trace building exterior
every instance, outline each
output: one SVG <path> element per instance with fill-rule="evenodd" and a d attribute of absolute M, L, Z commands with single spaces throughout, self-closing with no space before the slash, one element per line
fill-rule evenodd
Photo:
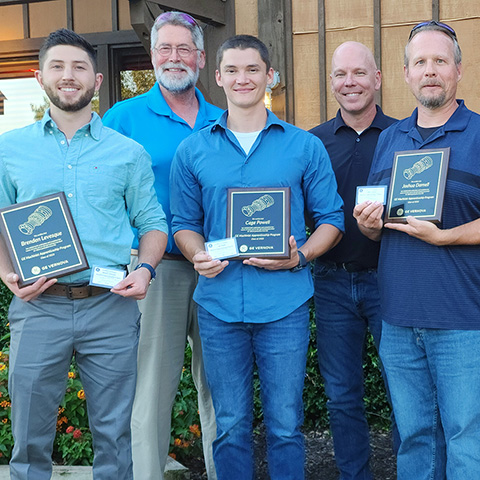
<path fill-rule="evenodd" d="M 280 73 L 280 85 L 272 91 L 272 108 L 281 117 L 306 129 L 334 116 L 337 106 L 330 92 L 329 82 L 330 58 L 336 46 L 347 40 L 361 41 L 371 48 L 383 73 L 383 87 L 378 100 L 387 114 L 398 118 L 411 114 L 414 104 L 403 79 L 403 49 L 412 26 L 421 21 L 435 19 L 449 23 L 457 32 L 464 55 L 464 77 L 459 88 L 459 94 L 473 110 L 480 111 L 480 97 L 474 94 L 476 76 L 480 63 L 480 36 L 476 33 L 480 27 L 480 3 L 467 0 L 331 0 L 0 0 L 0 90 L 2 79 L 31 77 L 38 64 L 38 50 L 47 33 L 61 27 L 70 28 L 85 36 L 98 50 L 99 69 L 106 77 L 100 93 L 100 114 L 120 99 L 120 71 L 150 68 L 149 53 L 149 32 L 155 17 L 163 11 L 175 9 L 185 11 L 195 17 L 204 28 L 206 40 L 207 64 L 200 77 L 202 90 L 211 101 L 223 107 L 224 98 L 214 79 L 216 47 L 226 38 L 236 33 L 256 34 L 270 47 L 274 68 Z"/>

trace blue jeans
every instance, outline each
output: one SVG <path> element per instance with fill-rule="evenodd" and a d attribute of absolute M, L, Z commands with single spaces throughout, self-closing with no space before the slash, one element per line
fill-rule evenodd
<path fill-rule="evenodd" d="M 384 322 L 380 352 L 389 383 L 391 396 L 401 440 L 397 461 L 398 480 L 479 480 L 480 471 L 480 331 L 447 330 L 410 328 L 394 326 Z"/>
<path fill-rule="evenodd" d="M 376 270 L 369 270 L 353 273 L 349 273 L 334 265 L 317 261 L 315 265 L 315 302 L 318 356 L 320 372 L 323 378 L 328 399 L 327 405 L 334 444 L 335 458 L 341 480 L 369 480 L 373 479 L 369 464 L 370 453 L 369 430 L 365 415 L 363 362 L 365 350 L 367 327 L 372 334 L 378 349 L 381 335 L 381 322 Z"/>
<path fill-rule="evenodd" d="M 304 480 L 304 442 L 300 428 L 303 422 L 303 404 L 302 399 L 309 334 L 309 312 L 307 303 L 279 321 L 258 324 L 246 323 L 228 323 L 220 320 L 201 307 L 197 309 L 206 375 L 213 399 L 217 424 L 217 437 L 213 444 L 213 454 L 218 480 L 254 480 L 254 469 L 252 433 L 253 411 L 253 382 L 254 366 L 256 362 L 260 380 L 264 419 L 267 432 L 267 456 L 271 480 Z"/>

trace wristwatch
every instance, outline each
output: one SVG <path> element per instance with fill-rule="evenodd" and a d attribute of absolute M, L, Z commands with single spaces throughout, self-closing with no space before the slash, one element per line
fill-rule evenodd
<path fill-rule="evenodd" d="M 139 263 L 135 268 L 134 270 L 136 270 L 143 267 L 144 268 L 145 268 L 150 271 L 151 276 L 150 285 L 156 277 L 156 273 L 155 270 L 150 264 L 146 263 Z"/>
<path fill-rule="evenodd" d="M 297 251 L 299 258 L 299 263 L 294 267 L 290 269 L 291 272 L 295 272 L 299 271 L 303 269 L 308 265 L 308 260 L 307 262 L 306 258 L 303 253 L 299 250 Z"/>

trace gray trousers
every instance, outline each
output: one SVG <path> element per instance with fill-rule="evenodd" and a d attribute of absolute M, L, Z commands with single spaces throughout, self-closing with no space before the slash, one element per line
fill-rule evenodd
<path fill-rule="evenodd" d="M 94 448 L 93 479 L 98 480 L 129 480 L 133 478 L 132 470 L 130 422 L 136 379 L 136 362 L 140 316 L 136 301 L 108 293 L 97 296 L 73 301 L 63 297 L 43 295 L 31 302 L 25 302 L 15 297 L 10 307 L 9 316 L 11 335 L 9 380 L 9 391 L 12 402 L 12 428 L 15 443 L 10 464 L 11 480 L 47 480 L 51 478 L 52 464 L 51 454 L 55 434 L 58 409 L 64 395 L 70 362 L 74 351 L 86 397 L 87 407 Z"/>

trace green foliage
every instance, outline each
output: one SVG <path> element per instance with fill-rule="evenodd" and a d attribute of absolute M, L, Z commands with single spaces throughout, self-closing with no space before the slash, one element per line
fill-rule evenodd
<path fill-rule="evenodd" d="M 181 461 L 190 456 L 197 457 L 202 456 L 201 436 L 199 415 L 197 401 L 197 393 L 190 368 L 191 364 L 191 348 L 187 346 L 185 354 L 185 366 L 182 372 L 181 379 L 176 399 L 172 413 L 172 418 L 170 448 L 170 455 L 177 460 Z"/>
<path fill-rule="evenodd" d="M 122 100 L 136 96 L 146 92 L 154 85 L 156 80 L 154 70 L 140 70 L 136 71 L 120 71 L 121 81 L 121 96 Z"/>
<path fill-rule="evenodd" d="M 42 104 L 38 105 L 30 104 L 31 109 L 34 115 L 34 121 L 38 121 L 42 119 L 46 110 L 49 108 L 50 104 L 48 97 L 44 96 Z M 96 92 L 92 100 L 92 110 L 99 114 L 99 96 Z"/>

